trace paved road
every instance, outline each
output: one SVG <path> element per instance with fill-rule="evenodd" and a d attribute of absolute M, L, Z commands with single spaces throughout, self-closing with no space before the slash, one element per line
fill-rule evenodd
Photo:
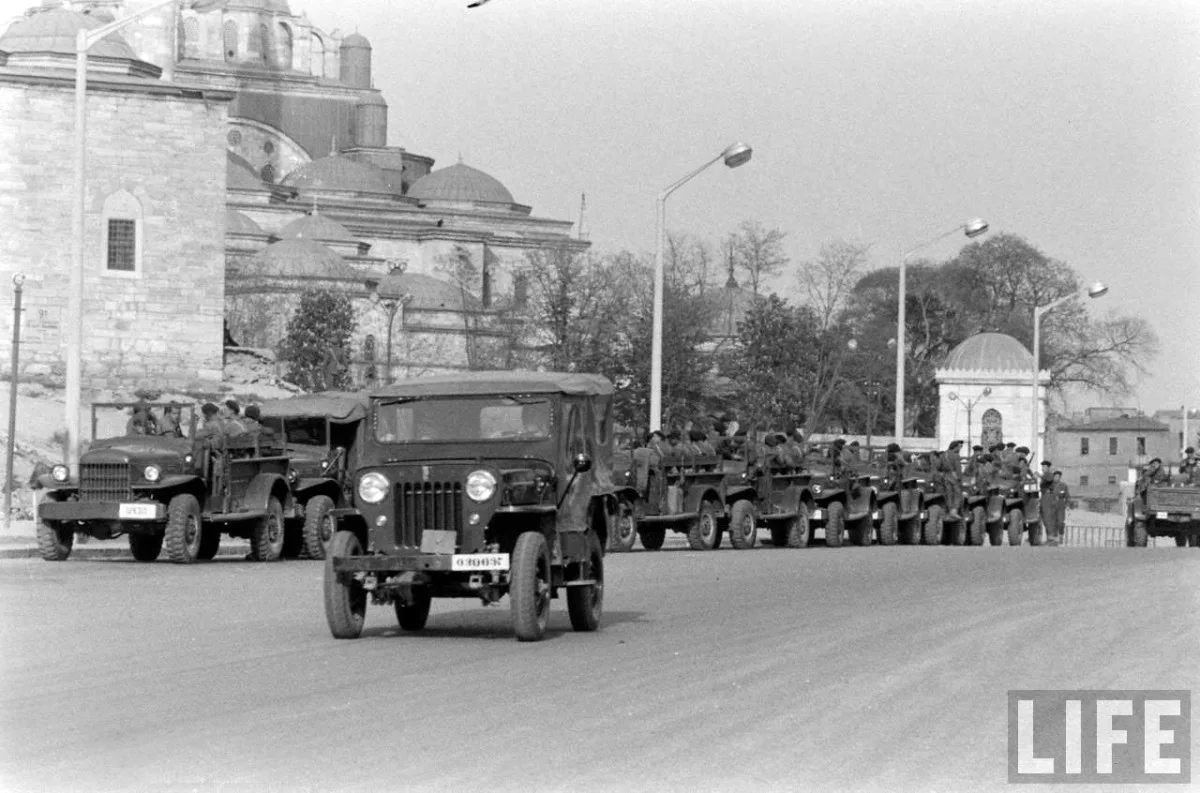
<path fill-rule="evenodd" d="M 506 601 L 488 610 L 470 601 L 438 601 L 423 635 L 400 635 L 389 609 L 372 607 L 362 640 L 334 641 L 323 622 L 320 563 L 260 565 L 231 559 L 193 567 L 116 561 L 0 561 L 0 790 L 329 791 L 333 790 L 528 791 L 967 791 L 1006 788 L 1006 691 L 1015 688 L 1185 688 L 1200 692 L 1200 552 L 1188 549 L 1136 550 L 892 548 L 787 551 L 764 548 L 748 551 L 634 553 L 609 557 L 605 626 L 596 634 L 572 634 L 559 601 L 546 642 L 520 645 L 511 638 Z"/>

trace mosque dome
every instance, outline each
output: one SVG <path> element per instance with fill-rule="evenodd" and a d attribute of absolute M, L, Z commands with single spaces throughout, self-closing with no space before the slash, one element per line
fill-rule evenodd
<path fill-rule="evenodd" d="M 81 28 L 92 30 L 106 24 L 106 20 L 95 15 L 82 14 L 63 8 L 53 8 L 38 12 L 14 22 L 0 38 L 0 51 L 11 53 L 45 53 L 75 57 L 77 32 Z M 89 58 L 108 58 L 135 61 L 140 60 L 126 41 L 116 32 L 98 41 L 89 51 Z"/>
<path fill-rule="evenodd" d="M 242 0 L 239 4 L 239 10 L 243 8 L 278 14 L 291 15 L 291 11 L 289 7 L 288 0 Z"/>
<path fill-rule="evenodd" d="M 340 155 L 331 155 L 302 165 L 285 176 L 281 183 L 287 186 L 319 190 L 349 192 L 390 193 L 380 169 L 374 166 L 359 162 Z"/>
<path fill-rule="evenodd" d="M 226 212 L 226 230 L 228 234 L 237 234 L 260 235 L 265 233 L 261 227 L 252 219 L 240 211 L 227 209 Z"/>
<path fill-rule="evenodd" d="M 357 243 L 358 241 L 342 224 L 327 216 L 315 212 L 292 221 L 283 226 L 278 235 L 282 239 L 304 239 L 346 243 Z"/>
<path fill-rule="evenodd" d="M 981 333 L 966 339 L 951 351 L 941 367 L 946 370 L 989 371 L 1018 371 L 1031 372 L 1033 365 L 1033 355 L 1018 341 L 1009 335 L 998 333 Z"/>
<path fill-rule="evenodd" d="M 413 309 L 460 311 L 467 309 L 478 309 L 481 301 L 475 296 L 466 292 L 456 285 L 429 275 L 417 273 L 394 273 L 384 277 L 377 286 L 377 292 L 382 296 L 408 295 L 410 299 L 406 306 Z"/>
<path fill-rule="evenodd" d="M 323 244 L 310 239 L 284 239 L 270 245 L 251 259 L 251 265 L 248 269 L 258 276 L 300 278 L 322 278 L 365 283 L 364 275 L 345 262 L 341 256 Z"/>
<path fill-rule="evenodd" d="M 475 168 L 460 163 L 430 173 L 417 180 L 409 189 L 408 196 L 415 199 L 426 201 L 458 201 L 509 204 L 515 204 L 513 196 L 503 184 L 493 177 Z"/>

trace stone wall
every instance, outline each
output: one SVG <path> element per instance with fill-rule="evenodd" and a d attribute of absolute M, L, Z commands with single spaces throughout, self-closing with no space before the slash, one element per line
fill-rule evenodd
<path fill-rule="evenodd" d="M 119 85 L 91 79 L 87 98 L 87 149 L 83 329 L 83 389 L 180 386 L 221 380 L 224 304 L 226 135 L 228 94 L 188 96 L 159 81 L 124 80 Z M 29 78 L 0 72 L 0 218 L 0 290 L 10 292 L 12 272 L 26 274 L 21 374 L 60 380 L 65 372 L 66 333 L 71 321 L 66 314 L 73 246 L 72 209 L 74 199 L 73 82 L 70 76 Z M 141 256 L 136 273 L 108 271 L 104 246 L 105 206 L 115 201 L 140 212 Z M 5 339 L 11 334 L 11 313 L 2 317 Z"/>

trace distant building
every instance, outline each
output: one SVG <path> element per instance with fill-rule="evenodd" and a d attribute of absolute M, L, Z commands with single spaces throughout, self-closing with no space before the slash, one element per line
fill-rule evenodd
<path fill-rule="evenodd" d="M 1061 471 L 1073 497 L 1089 502 L 1095 507 L 1106 508 L 1121 498 L 1121 483 L 1130 481 L 1139 467 L 1156 456 L 1169 463 L 1176 459 L 1169 425 L 1141 415 L 1125 415 L 1118 417 L 1067 424 L 1053 429 L 1049 436 L 1047 458 L 1052 461 L 1055 469 Z"/>
<path fill-rule="evenodd" d="M 1152 415 L 1155 420 L 1167 424 L 1175 444 L 1172 454 L 1177 456 L 1184 449 L 1189 446 L 1200 448 L 1200 409 L 1188 409 L 1187 414 L 1186 430 L 1185 432 L 1184 412 L 1182 408 L 1177 410 L 1159 410 Z"/>

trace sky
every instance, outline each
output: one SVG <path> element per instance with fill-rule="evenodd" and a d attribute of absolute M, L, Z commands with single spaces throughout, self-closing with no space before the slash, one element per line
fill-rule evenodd
<path fill-rule="evenodd" d="M 734 171 L 715 164 L 669 197 L 667 228 L 717 242 L 748 218 L 783 231 L 792 268 L 774 284 L 782 294 L 794 293 L 795 267 L 833 238 L 869 243 L 871 267 L 895 266 L 902 253 L 977 216 L 1073 267 L 1085 282 L 1105 281 L 1111 291 L 1088 309 L 1146 317 L 1159 335 L 1161 350 L 1131 398 L 1083 400 L 1152 409 L 1200 405 L 1200 347 L 1196 330 L 1200 301 L 1200 4 L 1192 0 L 819 0 L 492 0 L 472 10 L 465 0 L 288 0 L 324 31 L 361 32 L 373 44 L 373 78 L 389 104 L 389 143 L 436 159 L 435 169 L 462 161 L 497 178 L 538 216 L 577 221 L 586 194 L 585 228 L 596 252 L 653 251 L 655 201 L 662 190 L 739 140 L 754 147 L 753 160 Z M 954 236 L 924 249 L 921 256 L 950 259 L 967 240 Z M 31 0 L 0 0 L 0 20 L 21 12 Z"/>

